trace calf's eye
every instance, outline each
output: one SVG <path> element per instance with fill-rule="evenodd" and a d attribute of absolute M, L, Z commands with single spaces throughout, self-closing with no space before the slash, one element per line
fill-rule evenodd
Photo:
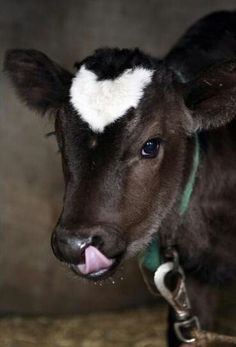
<path fill-rule="evenodd" d="M 157 138 L 152 138 L 154 139 L 148 139 L 150 140 L 146 141 L 142 147 L 141 152 L 141 156 L 144 158 L 155 158 L 158 154 L 160 147 L 161 140 Z"/>

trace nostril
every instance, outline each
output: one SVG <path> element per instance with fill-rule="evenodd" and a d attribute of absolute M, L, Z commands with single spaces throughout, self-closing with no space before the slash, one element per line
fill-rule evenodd
<path fill-rule="evenodd" d="M 85 263 L 85 252 L 86 248 L 85 248 L 83 249 L 82 249 L 79 255 L 79 257 L 77 257 L 74 263 L 76 264 L 74 265 L 83 264 Z M 73 261 L 70 262 L 73 263 Z"/>
<path fill-rule="evenodd" d="M 104 241 L 102 239 L 99 235 L 95 235 L 92 237 L 91 244 L 91 245 L 95 247 L 100 248 L 104 245 Z"/>

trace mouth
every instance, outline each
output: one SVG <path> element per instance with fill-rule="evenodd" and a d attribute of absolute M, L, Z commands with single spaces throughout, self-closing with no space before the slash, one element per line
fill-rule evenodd
<path fill-rule="evenodd" d="M 112 259 L 111 258 L 112 263 L 110 267 L 105 269 L 103 269 L 89 273 L 90 274 L 84 274 L 80 271 L 79 266 L 80 265 L 70 265 L 70 268 L 75 274 L 80 276 L 81 277 L 91 281 L 97 281 L 104 280 L 110 277 L 115 273 L 117 268 L 121 261 L 121 257 L 118 258 Z"/>
<path fill-rule="evenodd" d="M 121 261 L 122 257 L 122 254 L 117 256 L 113 258 L 108 258 L 96 248 L 90 245 L 85 251 L 84 258 L 84 262 L 79 264 L 70 264 L 69 266 L 72 271 L 77 275 L 83 278 L 93 281 L 98 281 L 106 279 L 113 275 Z"/>

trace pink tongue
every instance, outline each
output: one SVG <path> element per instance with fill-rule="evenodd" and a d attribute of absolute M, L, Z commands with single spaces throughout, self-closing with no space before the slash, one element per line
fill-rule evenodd
<path fill-rule="evenodd" d="M 88 274 L 102 270 L 107 269 L 113 264 L 113 260 L 109 259 L 104 255 L 96 248 L 92 246 L 89 246 L 85 251 L 85 264 L 81 264 L 77 265 L 80 272 L 85 275 Z"/>

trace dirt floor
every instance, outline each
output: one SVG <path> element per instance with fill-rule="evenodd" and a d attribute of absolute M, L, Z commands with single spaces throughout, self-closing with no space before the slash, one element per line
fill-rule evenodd
<path fill-rule="evenodd" d="M 113 313 L 93 314 L 70 318 L 48 318 L 44 317 L 34 318 L 22 318 L 18 317 L 8 318 L 2 318 L 0 321 L 0 347 L 119 347 L 165 347 L 166 312 L 166 308 L 162 306 L 150 309 L 137 309 Z M 228 314 L 219 315 L 218 326 L 221 332 L 236 333 L 236 320 L 229 311 Z M 221 343 L 220 347 L 224 347 Z"/>
<path fill-rule="evenodd" d="M 157 311 L 157 309 L 153 310 L 140 309 L 117 313 L 93 314 L 84 316 L 77 318 L 51 319 L 45 318 L 28 319 L 16 318 L 2 319 L 0 322 L 0 346 L 3 347 L 112 347 L 116 347 L 120 346 L 125 347 L 144 347 L 165 346 L 165 310 L 161 309 Z"/>

